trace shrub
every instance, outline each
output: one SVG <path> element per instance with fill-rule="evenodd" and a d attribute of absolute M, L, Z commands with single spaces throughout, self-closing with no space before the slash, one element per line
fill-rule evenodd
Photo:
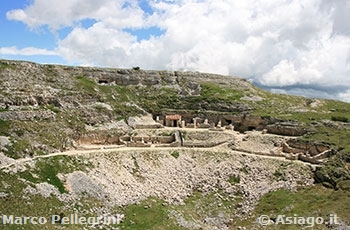
<path fill-rule="evenodd" d="M 179 156 L 179 152 L 177 151 L 175 151 L 171 153 L 172 156 L 177 159 Z"/>
<path fill-rule="evenodd" d="M 238 175 L 239 176 L 233 175 L 232 174 L 229 178 L 228 182 L 232 185 L 240 183 L 240 176 Z"/>
<path fill-rule="evenodd" d="M 333 121 L 348 122 L 348 118 L 340 116 L 332 116 L 331 119 Z"/>

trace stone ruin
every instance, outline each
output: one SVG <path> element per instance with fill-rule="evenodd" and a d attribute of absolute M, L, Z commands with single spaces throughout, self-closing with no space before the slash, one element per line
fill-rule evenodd
<path fill-rule="evenodd" d="M 312 163 L 314 164 L 318 164 L 322 163 L 333 154 L 333 151 L 328 145 L 320 143 L 303 141 L 294 139 L 289 140 L 282 143 L 282 152 L 283 152 L 287 159 L 295 160 L 299 160 Z"/>
<path fill-rule="evenodd" d="M 204 128 L 212 130 L 210 131 L 215 131 L 232 130 L 240 132 L 251 131 L 255 130 L 259 131 L 263 131 L 267 133 L 286 136 L 302 136 L 308 132 L 298 123 L 294 121 L 283 121 L 268 117 L 262 117 L 243 115 L 227 115 L 209 114 L 200 116 L 196 116 L 195 114 L 180 113 L 178 114 L 172 114 L 160 115 L 162 114 L 153 115 L 154 120 L 156 123 L 166 127 L 193 128 Z"/>
<path fill-rule="evenodd" d="M 198 128 L 203 129 L 208 129 L 211 131 L 219 131 L 230 130 L 234 130 L 234 126 L 231 124 L 227 125 L 223 127 L 221 121 L 219 120 L 216 124 L 215 122 L 209 123 L 208 119 L 206 118 L 204 119 L 199 117 L 195 117 L 191 119 L 191 122 L 186 122 L 186 120 L 182 119 L 182 116 L 178 114 L 172 114 L 170 115 L 160 116 L 156 116 L 155 121 L 160 124 L 167 127 L 189 128 L 194 128 L 194 129 Z"/>
<path fill-rule="evenodd" d="M 154 120 L 150 114 L 140 117 L 130 117 L 125 125 L 131 130 L 127 131 L 118 129 L 105 132 L 105 130 L 96 131 L 85 134 L 75 141 L 79 146 L 98 145 L 113 145 L 131 147 L 189 147 L 210 148 L 227 142 L 228 144 L 233 143 L 239 130 L 235 130 L 236 126 L 243 127 L 238 121 L 243 122 L 245 127 L 243 134 L 247 135 L 246 131 L 253 130 L 263 136 L 270 134 L 276 134 L 275 130 L 284 140 L 274 144 L 279 148 L 270 148 L 267 152 L 260 149 L 250 149 L 249 143 L 246 148 L 241 149 L 236 146 L 232 146 L 232 150 L 256 154 L 283 157 L 292 160 L 299 160 L 315 164 L 323 163 L 333 152 L 330 147 L 324 144 L 304 142 L 291 137 L 305 132 L 298 132 L 298 126 L 291 122 L 287 123 L 278 122 L 274 125 L 264 123 L 262 118 L 253 119 L 252 117 L 247 118 L 235 116 L 227 117 L 224 116 L 219 119 L 210 122 L 208 118 L 204 118 L 197 116 L 190 119 L 186 115 L 174 114 L 170 114 L 163 116 L 155 116 Z M 218 130 L 217 135 L 226 135 L 230 138 L 224 137 L 214 140 L 210 137 L 202 141 L 192 141 L 183 137 L 186 130 L 182 131 L 182 129 L 189 128 L 195 133 L 195 129 L 199 129 L 198 134 L 202 132 L 211 132 L 213 137 Z M 175 128 L 169 134 L 159 131 L 166 127 L 171 127 Z M 142 134 L 136 134 L 135 130 L 146 130 L 139 132 Z M 224 132 L 225 130 L 236 131 L 235 133 Z M 147 130 L 153 130 L 152 132 Z"/>
<path fill-rule="evenodd" d="M 163 136 L 155 135 L 157 136 L 128 136 L 128 135 L 120 137 L 119 139 L 121 143 L 122 144 L 128 147 L 152 147 L 150 146 L 159 147 L 178 147 L 182 146 L 181 142 L 183 142 L 181 133 L 179 131 L 175 131 L 175 132 L 171 134 L 168 137 L 167 135 Z"/>

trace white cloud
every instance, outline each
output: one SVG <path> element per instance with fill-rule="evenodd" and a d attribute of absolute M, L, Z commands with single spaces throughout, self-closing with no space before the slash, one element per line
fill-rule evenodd
<path fill-rule="evenodd" d="M 81 20 L 91 18 L 101 21 L 103 20 L 106 24 L 110 24 L 117 27 L 122 28 L 126 26 L 139 26 L 143 24 L 142 11 L 136 4 L 131 4 L 127 7 L 123 7 L 126 1 L 102 0 L 97 1 L 95 0 L 54 0 L 50 1 L 44 0 L 34 0 L 33 4 L 24 9 L 17 9 L 9 11 L 6 15 L 8 19 L 22 21 L 31 28 L 34 28 L 46 25 L 55 30 L 67 26 L 72 26 Z"/>
<path fill-rule="evenodd" d="M 90 0 L 35 0 L 33 4 L 24 9 L 16 9 L 7 13 L 8 19 L 23 21 L 31 28 L 47 26 L 54 31 L 64 27 L 73 27 L 72 32 L 58 42 L 57 52 L 71 63 L 76 63 L 106 66 L 129 67 L 137 65 L 146 69 L 178 69 L 211 72 L 245 77 L 269 86 L 281 87 L 294 85 L 331 86 L 341 85 L 350 88 L 350 29 L 348 21 L 350 20 L 350 2 L 346 0 L 333 1 L 325 0 L 271 0 L 267 1 L 259 0 L 234 1 L 230 0 L 175 0 L 171 1 L 153 0 L 148 1 L 154 12 L 143 12 L 137 0 L 102 0 L 98 1 Z M 129 28 L 146 28 L 156 26 L 166 31 L 160 36 L 141 41 L 122 29 Z M 97 22 L 89 28 L 84 28 L 80 23 L 83 19 L 93 19 Z M 337 91 L 333 95 L 340 95 Z"/>
<path fill-rule="evenodd" d="M 350 103 L 350 90 L 348 90 L 342 93 L 339 93 L 337 96 L 338 99 L 343 101 L 348 102 Z"/>
<path fill-rule="evenodd" d="M 78 61 L 82 63 L 109 66 L 118 65 L 125 66 L 126 58 L 131 55 L 131 46 L 136 42 L 136 38 L 121 30 L 109 28 L 102 23 L 97 23 L 87 29 L 79 27 L 74 29 L 64 40 L 60 41 L 58 51 L 71 62 Z"/>
<path fill-rule="evenodd" d="M 293 60 L 283 60 L 266 73 L 260 78 L 261 83 L 271 86 L 284 86 L 296 84 L 316 84 L 332 86 L 345 84 L 350 86 L 350 80 L 349 76 L 350 72 L 350 65 L 349 60 L 350 56 L 350 38 L 342 36 L 336 36 L 332 37 L 328 37 L 317 41 L 314 40 L 307 44 L 308 50 L 298 50 L 295 56 L 292 56 Z"/>
<path fill-rule="evenodd" d="M 59 54 L 55 51 L 44 49 L 37 48 L 33 47 L 27 47 L 22 49 L 18 49 L 18 48 L 14 46 L 12 47 L 0 47 L 0 54 L 3 55 L 21 55 L 25 56 L 40 55 L 57 55 Z"/>

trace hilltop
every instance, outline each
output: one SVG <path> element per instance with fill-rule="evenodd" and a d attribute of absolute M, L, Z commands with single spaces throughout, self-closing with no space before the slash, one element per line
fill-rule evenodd
<path fill-rule="evenodd" d="M 306 206 L 308 215 L 321 207 L 325 210 L 318 215 L 325 216 L 335 211 L 341 218 L 344 225 L 350 223 L 343 206 L 334 209 L 339 200 L 333 200 L 328 208 L 320 204 L 305 205 L 306 200 L 300 200 L 298 193 L 310 198 L 314 192 L 320 192 L 320 200 L 331 202 L 330 194 L 340 197 L 350 197 L 350 146 L 348 142 L 350 135 L 350 104 L 344 102 L 300 97 L 267 92 L 238 77 L 192 72 L 143 70 L 137 67 L 129 69 L 43 65 L 22 61 L 0 60 L 0 134 L 1 198 L 5 200 L 2 213 L 8 210 L 26 216 L 34 209 L 36 214 L 53 213 L 87 212 L 93 215 L 112 214 L 116 212 L 125 214 L 124 228 L 144 228 L 148 219 L 138 219 L 135 215 L 149 215 L 154 212 L 158 222 L 147 223 L 149 228 L 176 229 L 234 229 L 238 226 L 252 227 L 248 222 L 263 212 L 273 215 L 279 210 L 289 207 L 288 213 L 298 212 Z M 291 203 L 270 205 L 268 199 L 282 200 L 286 195 Z M 32 202 L 20 211 L 27 198 L 15 199 L 22 196 L 26 197 Z M 56 208 L 47 209 L 41 205 L 45 202 Z M 243 216 L 246 221 L 236 219 Z"/>

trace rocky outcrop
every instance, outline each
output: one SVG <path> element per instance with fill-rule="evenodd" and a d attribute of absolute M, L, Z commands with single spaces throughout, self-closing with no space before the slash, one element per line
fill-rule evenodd
<path fill-rule="evenodd" d="M 262 118 L 257 116 L 239 115 L 226 115 L 222 117 L 221 122 L 222 120 L 222 125 L 227 125 L 231 124 L 233 125 L 235 130 L 238 131 L 242 132 L 256 130 L 263 130 L 266 126 L 267 122 L 266 120 Z"/>
<path fill-rule="evenodd" d="M 339 152 L 333 154 L 323 166 L 317 168 L 315 174 L 315 178 L 316 182 L 321 183 L 327 187 L 343 189 L 350 191 L 350 186 L 344 186 L 349 185 L 350 177 L 350 152 Z M 347 182 L 341 182 L 345 180 Z"/>
<path fill-rule="evenodd" d="M 0 120 L 13 120 L 26 121 L 31 120 L 29 121 L 38 120 L 47 120 L 54 121 L 56 116 L 56 115 L 53 111 L 49 110 L 30 110 L 28 111 L 5 111 L 0 113 Z"/>
<path fill-rule="evenodd" d="M 301 136 L 307 133 L 307 130 L 300 126 L 300 124 L 296 122 L 276 122 L 278 123 L 267 125 L 266 128 L 268 133 L 287 136 Z"/>
<path fill-rule="evenodd" d="M 264 117 L 240 115 L 238 116 L 223 116 L 223 120 L 224 124 L 229 123 L 233 124 L 236 130 L 241 132 L 255 130 L 261 131 L 265 129 L 267 130 L 267 133 L 286 136 L 301 136 L 307 133 L 307 130 L 303 128 L 301 124 L 295 121 L 285 121 L 269 117 Z"/>
<path fill-rule="evenodd" d="M 117 145 L 122 144 L 119 139 L 120 137 L 121 136 L 125 134 L 123 131 L 116 129 L 118 130 L 109 130 L 108 132 L 101 130 L 90 131 L 81 135 L 75 140 L 78 145 Z"/>
<path fill-rule="evenodd" d="M 152 115 L 148 114 L 146 114 L 142 116 L 129 117 L 127 121 L 128 125 L 133 128 L 136 129 L 153 129 L 164 128 L 162 127 L 164 126 L 159 123 L 155 122 L 155 120 L 153 120 Z"/>
<path fill-rule="evenodd" d="M 106 69 L 90 67 L 62 67 L 64 71 L 71 75 L 76 76 L 83 76 L 91 79 L 97 83 L 102 85 L 107 84 L 111 85 L 128 86 L 152 86 L 173 85 L 180 90 L 180 94 L 188 96 L 189 95 L 199 95 L 200 91 L 200 84 L 196 81 L 184 81 L 184 84 L 182 84 L 183 78 L 188 78 L 192 77 L 194 79 L 200 73 L 192 73 L 191 75 L 183 74 L 182 72 L 166 71 L 139 70 L 131 69 L 114 69 L 112 68 Z M 180 84 L 181 84 L 181 87 L 176 87 Z"/>

